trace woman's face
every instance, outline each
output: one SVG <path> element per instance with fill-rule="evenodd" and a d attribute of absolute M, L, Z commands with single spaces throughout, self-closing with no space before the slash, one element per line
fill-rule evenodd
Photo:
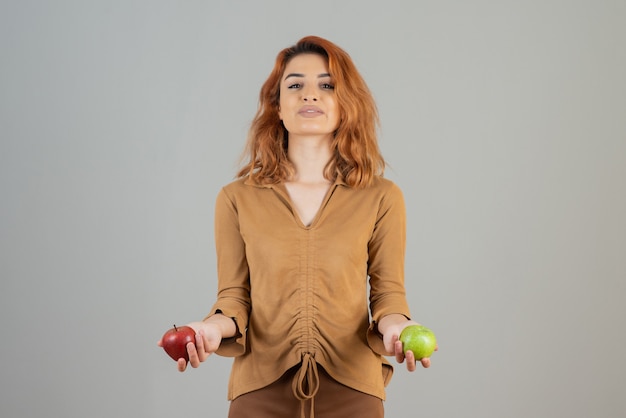
<path fill-rule="evenodd" d="M 296 55 L 288 62 L 281 80 L 280 89 L 279 115 L 291 138 L 298 136 L 327 136 L 332 137 L 339 124 L 339 110 L 335 94 L 333 81 L 329 73 L 326 59 L 320 55 L 311 53 Z"/>

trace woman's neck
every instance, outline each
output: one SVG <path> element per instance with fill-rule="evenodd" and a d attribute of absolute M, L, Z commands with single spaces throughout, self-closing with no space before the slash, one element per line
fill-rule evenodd
<path fill-rule="evenodd" d="M 289 182 L 306 183 L 312 184 L 319 183 L 328 183 L 328 180 L 324 178 L 324 169 L 332 156 L 331 143 L 331 138 L 300 137 L 296 138 L 289 137 L 288 154 L 289 159 L 295 168 L 295 173 L 294 178 L 290 179 Z"/>

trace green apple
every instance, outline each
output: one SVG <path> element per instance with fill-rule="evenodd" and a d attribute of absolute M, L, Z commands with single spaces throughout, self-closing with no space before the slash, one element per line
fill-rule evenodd
<path fill-rule="evenodd" d="M 434 333 L 427 327 L 420 325 L 411 325 L 404 328 L 400 334 L 399 339 L 403 345 L 403 352 L 412 351 L 416 360 L 418 361 L 424 358 L 430 357 L 430 355 L 434 352 L 437 345 L 436 339 Z"/>

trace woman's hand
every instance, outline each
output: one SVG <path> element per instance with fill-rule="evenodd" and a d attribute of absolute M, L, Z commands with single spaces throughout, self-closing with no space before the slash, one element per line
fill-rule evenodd
<path fill-rule="evenodd" d="M 417 363 L 412 351 L 408 350 L 405 357 L 403 350 L 402 342 L 398 338 L 404 328 L 411 325 L 420 325 L 419 323 L 407 319 L 404 315 L 396 314 L 392 314 L 384 317 L 379 321 L 378 328 L 383 337 L 383 342 L 388 356 L 395 356 L 397 363 L 403 363 L 406 359 L 406 364 L 407 370 L 411 372 L 416 370 Z M 422 367 L 427 368 L 431 366 L 430 358 L 424 358 L 420 360 Z"/>
<path fill-rule="evenodd" d="M 216 314 L 201 322 L 192 322 L 186 325 L 192 328 L 196 332 L 195 339 L 195 344 L 189 342 L 186 347 L 191 367 L 196 368 L 218 349 L 223 338 L 227 338 L 234 335 L 236 328 L 234 321 L 220 314 Z M 177 360 L 178 371 L 182 372 L 187 369 L 187 362 L 183 357 Z M 162 340 L 158 340 L 157 345 L 162 348 Z"/>

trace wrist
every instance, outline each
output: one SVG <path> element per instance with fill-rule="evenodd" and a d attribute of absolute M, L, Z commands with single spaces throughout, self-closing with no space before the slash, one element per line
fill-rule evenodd
<path fill-rule="evenodd" d="M 210 324 L 218 329 L 221 335 L 221 338 L 229 338 L 235 336 L 237 332 L 237 328 L 235 322 L 232 318 L 226 316 L 219 312 L 205 319 L 204 322 L 206 324 Z"/>
<path fill-rule="evenodd" d="M 383 335 L 384 335 L 388 332 L 393 328 L 398 333 L 406 326 L 417 323 L 411 320 L 404 315 L 395 313 L 384 316 L 380 319 L 378 323 L 378 332 Z"/>

